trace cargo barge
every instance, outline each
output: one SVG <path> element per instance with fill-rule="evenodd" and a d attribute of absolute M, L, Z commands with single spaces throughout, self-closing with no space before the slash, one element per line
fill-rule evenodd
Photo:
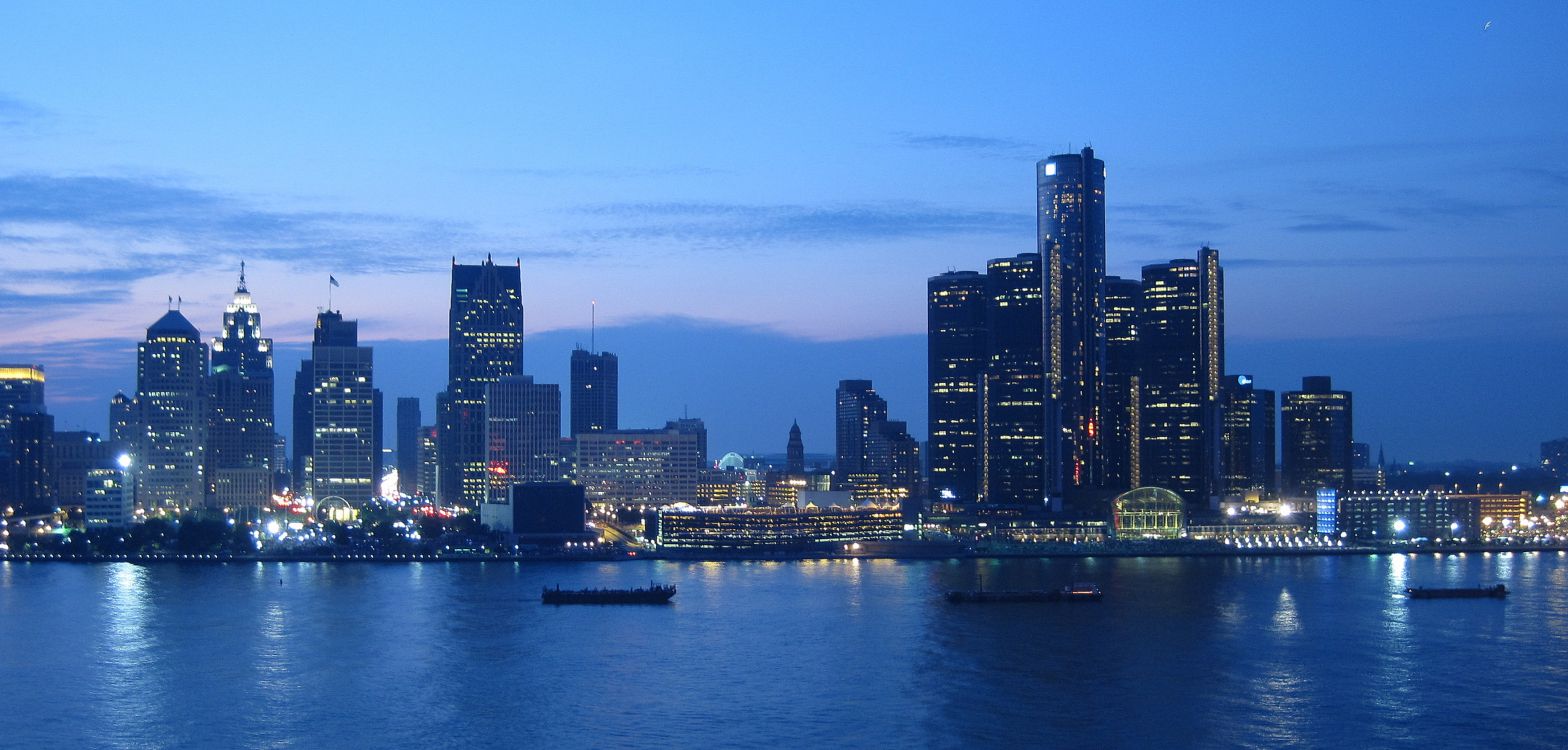
<path fill-rule="evenodd" d="M 541 602 L 547 604 L 668 604 L 676 592 L 676 587 L 672 585 L 651 585 L 647 588 L 625 589 L 593 589 L 563 590 L 558 585 L 554 588 L 545 587 L 542 591 Z"/>
<path fill-rule="evenodd" d="M 1480 598 L 1505 598 L 1509 593 L 1504 584 L 1499 583 L 1494 586 L 1459 588 L 1437 588 L 1413 587 L 1405 589 L 1410 599 Z"/>
<path fill-rule="evenodd" d="M 947 601 L 954 603 L 1016 603 L 1039 602 L 1099 602 L 1103 597 L 1103 593 L 1096 583 L 1076 583 L 1072 585 L 1054 590 L 996 591 L 973 590 L 969 591 L 949 591 L 946 595 Z"/>

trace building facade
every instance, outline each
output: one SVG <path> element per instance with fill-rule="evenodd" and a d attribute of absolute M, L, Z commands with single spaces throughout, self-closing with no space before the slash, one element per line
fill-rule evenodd
<path fill-rule="evenodd" d="M 558 385 L 535 383 L 531 376 L 509 376 L 489 385 L 486 392 L 487 444 L 487 475 L 489 479 L 488 503 L 506 504 L 512 485 L 526 483 L 566 481 L 570 472 L 561 450 L 561 393 Z"/>
<path fill-rule="evenodd" d="M 1230 498 L 1254 497 L 1265 498 L 1276 495 L 1276 442 L 1275 393 L 1271 390 L 1256 388 L 1251 375 L 1229 375 L 1224 378 L 1221 405 L 1222 432 L 1221 437 L 1221 495 Z"/>
<path fill-rule="evenodd" d="M 379 398 L 374 385 L 373 350 L 358 344 L 357 321 L 346 321 L 338 311 L 324 311 L 317 316 L 311 359 L 305 364 L 309 367 L 310 396 L 309 400 L 310 448 L 306 469 L 311 496 L 318 502 L 331 497 L 339 497 L 355 507 L 367 503 L 378 494 L 380 440 L 377 435 Z"/>
<path fill-rule="evenodd" d="M 221 335 L 211 343 L 211 358 L 208 463 L 208 476 L 211 503 L 217 507 L 263 506 L 269 502 L 272 492 L 272 460 L 274 437 L 274 377 L 272 339 L 262 336 L 260 313 L 248 290 L 242 264 L 238 285 L 224 313 Z"/>
<path fill-rule="evenodd" d="M 421 404 L 419 397 L 398 397 L 397 402 L 395 447 L 398 476 L 398 489 L 400 494 L 411 496 L 418 494 L 419 486 L 420 454 L 419 443 L 422 424 Z"/>
<path fill-rule="evenodd" d="M 135 399 L 139 426 L 132 455 L 136 503 L 145 509 L 179 511 L 202 507 L 207 490 L 206 473 L 209 416 L 208 381 L 209 350 L 197 330 L 178 310 L 170 310 L 147 330 L 146 339 L 138 345 L 137 392 Z"/>
<path fill-rule="evenodd" d="M 696 503 L 697 485 L 702 466 L 698 436 L 673 430 L 618 430 L 582 433 L 575 440 L 577 482 L 585 488 L 590 501 L 596 503 L 645 504 Z"/>
<path fill-rule="evenodd" d="M 513 266 L 497 266 L 489 257 L 480 265 L 461 265 L 453 261 L 449 315 L 449 379 L 447 389 L 438 397 L 440 476 L 438 484 L 442 503 L 476 509 L 490 491 L 486 471 L 486 424 L 484 405 L 486 388 L 504 377 L 523 375 L 524 317 L 520 278 L 520 262 Z"/>
<path fill-rule="evenodd" d="M 1331 487 L 1343 493 L 1352 489 L 1353 442 L 1352 393 L 1333 389 L 1331 378 L 1324 376 L 1303 377 L 1302 390 L 1283 393 L 1281 404 L 1281 461 L 1282 491 L 1293 496 L 1310 496 L 1318 487 Z"/>
<path fill-rule="evenodd" d="M 1101 390 L 1099 442 L 1103 489 L 1116 494 L 1138 487 L 1140 478 L 1139 443 L 1139 312 L 1142 301 L 1142 280 L 1107 277 L 1105 283 L 1106 362 L 1101 381 Z"/>
<path fill-rule="evenodd" d="M 1030 253 L 992 260 L 987 265 L 986 355 L 980 383 L 980 498 L 987 503 L 1040 505 L 1047 499 L 1045 367 L 1043 361 L 1042 274 L 1039 254 Z"/>
<path fill-rule="evenodd" d="M 986 363 L 988 297 L 986 276 L 973 271 L 952 271 L 927 279 L 928 342 L 928 450 L 929 482 L 932 496 L 952 502 L 968 503 L 977 500 L 980 486 L 980 380 Z"/>
<path fill-rule="evenodd" d="M 592 432 L 618 430 L 618 357 L 610 352 L 593 353 L 579 348 L 572 351 L 570 363 L 570 436 Z"/>
<path fill-rule="evenodd" d="M 1043 273 L 1047 424 L 1048 494 L 1071 499 L 1097 492 L 1101 478 L 1098 456 L 1101 381 L 1105 360 L 1104 284 L 1106 261 L 1105 218 L 1105 163 L 1094 156 L 1093 148 L 1085 148 L 1078 154 L 1056 154 L 1037 163 L 1037 233 Z"/>

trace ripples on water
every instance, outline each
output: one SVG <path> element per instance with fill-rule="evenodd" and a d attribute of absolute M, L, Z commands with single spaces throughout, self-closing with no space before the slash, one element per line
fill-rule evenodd
<path fill-rule="evenodd" d="M 542 564 L 0 564 L 0 680 L 12 720 L 0 745 L 20 747 L 501 747 L 732 746 L 1003 747 L 1301 747 L 1568 746 L 1568 560 L 1561 554 L 1045 560 Z M 537 602 L 540 586 L 640 585 L 652 580 L 680 585 L 670 607 L 546 607 Z M 1076 580 L 1098 581 L 1108 594 L 1100 605 L 948 605 L 939 594 L 952 588 L 1050 588 Z M 1406 601 L 1405 585 L 1471 585 L 1504 580 L 1516 593 L 1507 600 Z"/>

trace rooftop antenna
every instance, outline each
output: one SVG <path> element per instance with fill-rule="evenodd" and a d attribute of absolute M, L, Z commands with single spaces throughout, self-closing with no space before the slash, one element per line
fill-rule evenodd
<path fill-rule="evenodd" d="M 596 300 L 591 300 L 591 317 L 590 340 L 590 353 L 596 353 Z"/>
<path fill-rule="evenodd" d="M 183 296 L 176 296 L 176 305 L 175 310 L 177 311 L 181 309 L 183 304 Z"/>
<path fill-rule="evenodd" d="M 246 289 L 246 280 L 245 261 L 241 260 L 241 265 L 239 277 L 239 287 L 242 291 Z"/>
<path fill-rule="evenodd" d="M 172 311 L 174 308 L 174 300 L 172 295 L 169 295 L 166 309 Z"/>

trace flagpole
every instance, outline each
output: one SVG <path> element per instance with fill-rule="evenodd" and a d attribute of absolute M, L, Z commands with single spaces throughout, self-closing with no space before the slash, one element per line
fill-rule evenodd
<path fill-rule="evenodd" d="M 328 301 L 327 309 L 329 313 L 332 311 L 332 284 L 331 282 L 333 277 L 329 274 Z"/>

